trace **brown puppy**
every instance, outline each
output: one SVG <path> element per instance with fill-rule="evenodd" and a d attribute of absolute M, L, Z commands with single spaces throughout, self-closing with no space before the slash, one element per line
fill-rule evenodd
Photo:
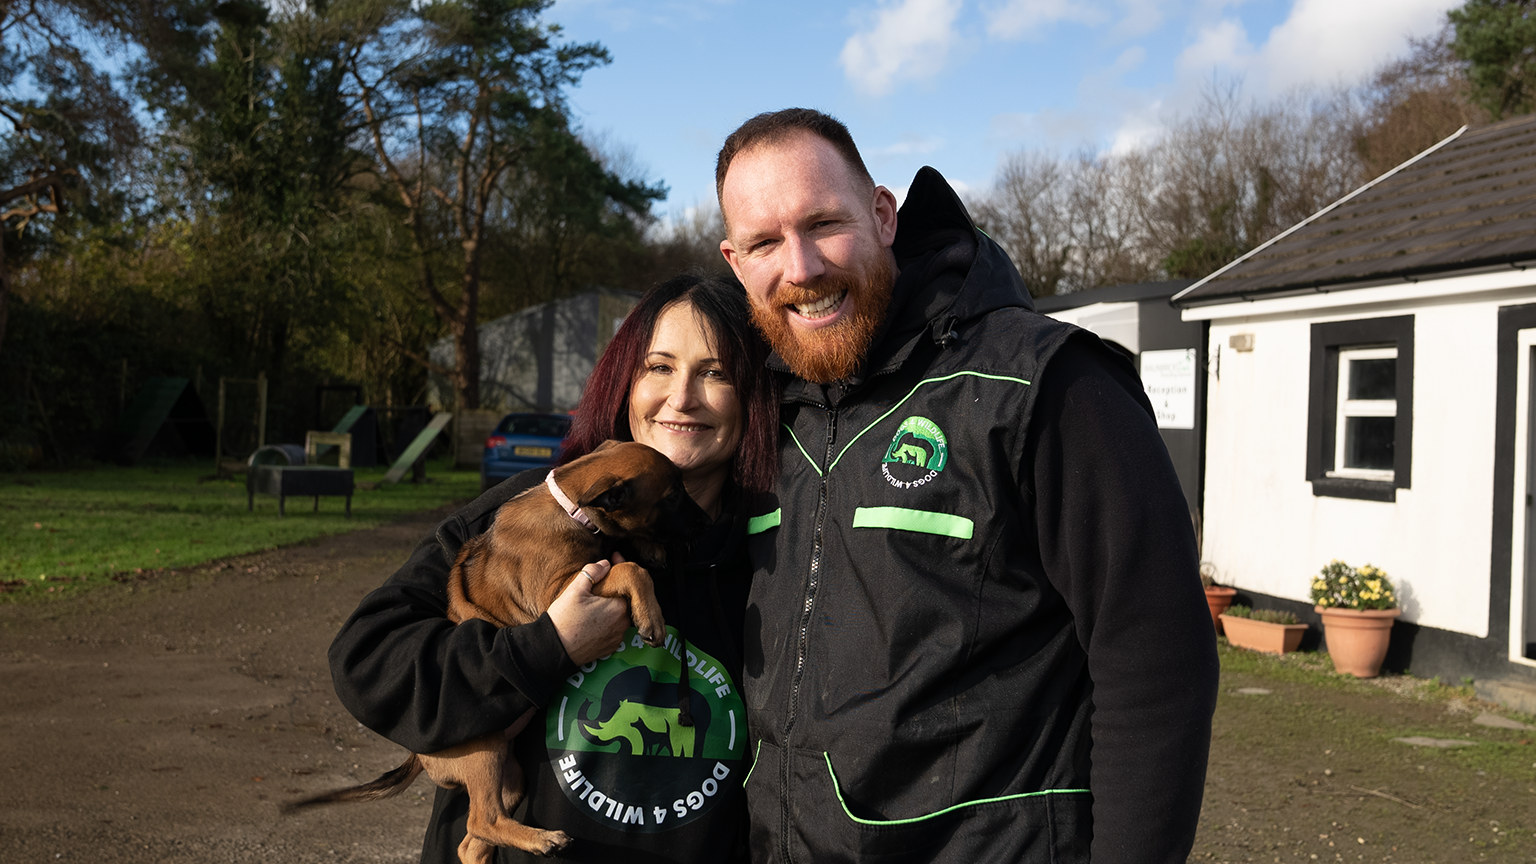
<path fill-rule="evenodd" d="M 476 617 L 505 627 L 533 622 L 588 564 L 612 555 L 615 541 L 624 541 L 644 559 L 664 564 L 664 543 L 694 528 L 703 515 L 684 490 L 679 470 L 664 456 L 644 444 L 609 441 L 588 455 L 552 471 L 553 484 L 532 488 L 502 505 L 488 531 L 465 542 L 450 573 L 448 618 L 457 623 Z M 543 856 L 565 847 L 571 840 L 564 832 L 535 829 L 516 822 L 510 814 L 523 797 L 522 767 L 509 754 L 509 742 L 532 716 L 531 710 L 507 729 L 434 754 L 413 754 L 404 764 L 370 783 L 287 804 L 285 811 L 323 803 L 383 799 L 402 792 L 422 771 L 443 788 L 464 787 L 470 796 L 466 838 L 458 847 L 461 864 L 491 864 L 496 846 L 511 846 Z M 664 623 L 648 571 L 634 562 L 616 564 L 592 593 L 628 599 L 632 618 L 643 640 L 654 647 L 664 641 Z"/>

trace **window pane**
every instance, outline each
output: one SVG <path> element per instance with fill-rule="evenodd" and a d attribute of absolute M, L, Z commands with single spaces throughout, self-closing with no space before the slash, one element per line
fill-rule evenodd
<path fill-rule="evenodd" d="M 1345 426 L 1344 467 L 1377 470 L 1393 470 L 1395 426 L 1396 419 L 1392 417 L 1347 417 Z"/>
<path fill-rule="evenodd" d="M 1349 369 L 1348 398 L 1352 400 L 1388 400 L 1396 398 L 1396 358 L 1381 358 L 1379 359 L 1353 359 L 1349 361 Z"/>

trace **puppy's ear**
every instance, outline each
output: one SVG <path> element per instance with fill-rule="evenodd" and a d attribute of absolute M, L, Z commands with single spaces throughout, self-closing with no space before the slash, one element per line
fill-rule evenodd
<path fill-rule="evenodd" d="M 632 491 L 629 484 L 621 478 L 611 475 L 605 475 L 589 487 L 578 502 L 579 506 L 611 511 L 621 509 L 629 502 Z"/>
<path fill-rule="evenodd" d="M 591 452 L 596 453 L 618 446 L 619 442 L 612 439 L 608 439 L 596 446 Z"/>

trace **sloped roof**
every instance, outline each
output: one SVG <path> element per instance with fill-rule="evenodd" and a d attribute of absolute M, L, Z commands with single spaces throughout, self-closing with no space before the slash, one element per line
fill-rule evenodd
<path fill-rule="evenodd" d="M 1397 279 L 1412 280 L 1432 274 L 1536 261 L 1536 114 L 1460 132 L 1330 206 L 1173 298 L 1175 305 L 1186 306 L 1309 291 L 1345 289 Z"/>
<path fill-rule="evenodd" d="M 1194 280 L 1181 279 L 1157 282 L 1120 284 L 1034 298 L 1036 310 L 1044 314 L 1099 303 L 1132 302 L 1144 300 L 1170 298 L 1179 291 L 1193 284 Z"/>

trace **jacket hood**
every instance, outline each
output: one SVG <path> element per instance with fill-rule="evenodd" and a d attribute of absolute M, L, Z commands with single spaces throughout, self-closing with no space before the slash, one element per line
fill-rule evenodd
<path fill-rule="evenodd" d="M 887 319 L 887 331 L 872 350 L 870 369 L 884 369 L 892 361 L 909 353 L 913 339 L 924 334 L 941 345 L 960 324 L 1004 307 L 1035 309 L 1030 294 L 1008 255 L 994 240 L 978 229 L 958 195 L 936 169 L 925 166 L 917 172 L 898 215 L 898 232 L 892 247 L 900 271 Z"/>

